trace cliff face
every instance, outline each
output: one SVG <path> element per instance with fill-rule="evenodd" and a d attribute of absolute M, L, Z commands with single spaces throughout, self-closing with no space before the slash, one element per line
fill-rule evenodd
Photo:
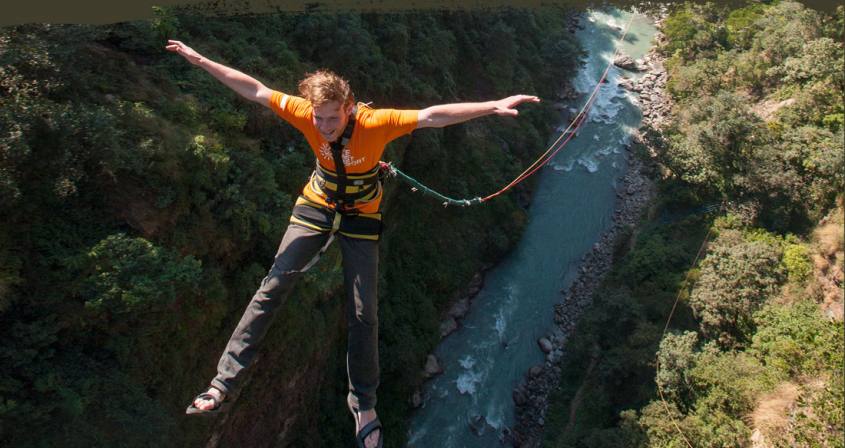
<path fill-rule="evenodd" d="M 337 446 L 348 443 L 353 423 L 346 410 L 345 334 L 339 252 L 334 247 L 302 281 L 278 315 L 251 376 L 231 414 L 215 423 L 182 417 L 184 407 L 212 376 L 217 358 L 242 311 L 271 262 L 292 203 L 312 167 L 313 157 L 300 135 L 268 111 L 237 98 L 209 76 L 162 49 L 165 38 L 180 38 L 209 58 L 242 70 L 278 89 L 292 93 L 303 72 L 325 66 L 348 77 L 359 99 L 381 107 L 415 108 L 443 102 L 486 100 L 523 92 L 551 99 L 577 63 L 577 48 L 566 30 L 565 14 L 559 10 L 369 15 L 283 15 L 210 19 L 162 9 L 156 21 L 124 23 L 105 27 L 27 25 L 0 30 L 2 137 L 0 141 L 0 254 L 0 331 L 2 444 L 87 446 Z M 485 264 L 500 258 L 519 236 L 525 215 L 512 195 L 476 209 L 446 209 L 390 180 L 385 204 L 386 226 L 381 247 L 380 317 L 382 382 L 379 411 L 389 430 L 388 446 L 401 444 L 411 395 L 426 355 L 437 341 L 439 317 L 453 295 Z M 542 149 L 555 113 L 550 102 L 524 109 L 516 120 L 491 117 L 443 130 L 419 131 L 392 144 L 385 156 L 422 181 L 455 197 L 472 197 L 494 190 L 511 179 Z"/>

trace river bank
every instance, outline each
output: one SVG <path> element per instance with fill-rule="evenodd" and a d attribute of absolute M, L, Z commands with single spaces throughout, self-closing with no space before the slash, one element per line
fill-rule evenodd
<path fill-rule="evenodd" d="M 562 299 L 554 308 L 555 328 L 536 342 L 545 355 L 545 361 L 528 369 L 521 384 L 514 388 L 512 395 L 516 408 L 516 423 L 510 435 L 510 441 L 515 447 L 536 447 L 541 445 L 546 413 L 552 391 L 556 389 L 560 379 L 565 343 L 574 330 L 582 311 L 591 305 L 593 295 L 604 277 L 612 269 L 613 253 L 620 240 L 628 237 L 656 195 L 655 183 L 648 174 L 654 172 L 648 161 L 644 161 L 633 154 L 630 145 L 626 145 L 628 169 L 618 184 L 615 209 L 610 227 L 593 246 L 592 250 L 582 257 L 577 277 L 568 289 L 561 290 Z M 671 106 L 663 94 L 666 80 L 666 74 L 662 59 L 652 48 L 641 61 L 617 61 L 617 66 L 623 66 L 627 69 L 645 71 L 645 75 L 635 81 L 623 76 L 618 85 L 627 90 L 639 93 L 638 101 L 643 117 L 640 127 L 659 129 Z M 633 140 L 638 143 L 643 143 L 636 131 Z M 654 18 L 654 23 L 659 28 L 662 18 Z M 659 32 L 655 38 L 658 42 L 663 37 Z"/>
<path fill-rule="evenodd" d="M 499 264 L 495 263 L 485 263 L 473 276 L 467 286 L 457 291 L 449 302 L 451 304 L 442 316 L 439 331 L 439 338 L 442 340 L 458 330 L 461 326 L 464 318 L 472 307 L 473 301 L 485 285 L 485 276 Z M 573 80 L 568 80 L 556 90 L 554 108 L 560 112 L 562 121 L 571 119 L 571 112 L 563 104 L 578 99 L 578 93 L 573 85 Z M 420 372 L 423 383 L 442 373 L 443 368 L 436 354 L 432 353 L 426 356 L 426 361 Z M 517 202 L 524 209 L 528 209 L 531 205 L 533 190 L 530 183 L 524 183 L 516 186 L 513 191 L 517 196 Z M 413 408 L 418 408 L 424 404 L 425 398 L 422 392 L 423 384 L 420 384 L 414 391 L 409 400 Z M 567 31 L 574 36 L 580 25 L 580 14 L 571 14 L 568 18 Z"/>
<path fill-rule="evenodd" d="M 427 359 L 428 373 L 420 373 L 418 378 L 429 378 L 420 390 L 408 395 L 411 403 L 416 408 L 409 433 L 407 447 L 436 446 L 509 446 L 513 440 L 513 428 L 519 426 L 512 393 L 515 385 L 525 383 L 525 371 L 538 372 L 549 356 L 537 350 L 537 339 L 547 339 L 550 332 L 559 332 L 553 310 L 561 301 L 561 292 L 569 290 L 588 253 L 607 242 L 601 237 L 614 223 L 614 213 L 621 214 L 618 197 L 645 197 L 638 192 L 646 184 L 624 179 L 629 170 L 629 157 L 624 148 L 632 139 L 632 130 L 640 126 L 642 117 L 633 94 L 619 87 L 619 77 L 614 75 L 601 85 L 588 119 L 581 131 L 538 175 L 525 229 L 517 245 L 508 256 L 482 275 L 476 276 L 469 290 L 475 297 L 461 296 L 444 308 L 443 333 L 453 332 L 442 340 Z M 572 29 L 585 53 L 577 71 L 558 78 L 552 105 L 561 113 L 556 127 L 559 133 L 599 81 L 631 15 L 620 10 L 586 12 Z M 629 38 L 621 42 L 623 51 L 638 59 L 647 53 L 655 31 L 652 21 L 635 20 L 629 28 Z"/>

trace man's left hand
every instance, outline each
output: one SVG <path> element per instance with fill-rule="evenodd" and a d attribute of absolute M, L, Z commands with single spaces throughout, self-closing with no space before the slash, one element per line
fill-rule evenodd
<path fill-rule="evenodd" d="M 517 116 L 519 112 L 516 108 L 517 105 L 527 102 L 541 102 L 539 97 L 528 95 L 515 95 L 496 101 L 494 104 L 495 108 L 494 113 L 501 116 Z"/>

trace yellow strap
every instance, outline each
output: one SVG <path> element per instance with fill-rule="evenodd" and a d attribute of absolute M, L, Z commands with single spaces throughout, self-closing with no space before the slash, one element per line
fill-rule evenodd
<path fill-rule="evenodd" d="M 319 209 L 327 209 L 327 207 L 321 205 L 315 202 L 310 200 L 304 196 L 300 195 L 297 200 L 295 204 L 296 205 L 304 205 Z"/>
<path fill-rule="evenodd" d="M 354 201 L 356 204 L 370 201 L 377 197 L 382 188 L 380 184 L 375 184 L 377 185 L 372 192 Z M 311 189 L 319 194 L 327 196 L 324 189 L 320 187 L 319 183 L 317 181 L 316 176 L 313 176 L 311 180 Z M 361 187 L 355 186 L 347 186 L 347 193 L 354 193 L 361 189 Z M 334 191 L 336 189 L 336 185 L 330 182 L 326 182 L 325 185 L 330 191 Z M 320 207 L 320 205 L 311 202 L 307 205 L 312 205 L 316 207 Z"/>
<path fill-rule="evenodd" d="M 332 226 L 331 233 L 333 233 L 337 232 L 340 227 L 341 222 L 342 218 L 342 214 L 338 212 L 335 212 Z"/>
<path fill-rule="evenodd" d="M 365 188 L 361 186 L 351 185 L 347 185 L 345 193 L 348 194 L 353 193 L 357 193 Z M 328 189 L 333 192 L 337 192 L 337 184 L 329 181 L 325 181 L 324 186 Z"/>
<path fill-rule="evenodd" d="M 326 232 L 330 230 L 326 228 L 321 227 L 309 222 L 300 219 L 292 215 L 290 219 L 290 222 L 309 228 L 315 230 L 322 232 Z"/>

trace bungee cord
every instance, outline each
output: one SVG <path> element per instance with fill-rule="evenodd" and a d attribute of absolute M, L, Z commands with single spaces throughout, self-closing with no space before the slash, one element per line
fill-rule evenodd
<path fill-rule="evenodd" d="M 598 95 L 601 86 L 605 81 L 615 60 L 621 52 L 621 45 L 618 45 L 608 64 L 604 70 L 596 85 L 580 110 L 552 144 L 530 165 L 519 175 L 499 190 L 486 196 L 469 199 L 456 199 L 445 195 L 425 185 L 416 179 L 397 168 L 393 163 L 380 161 L 382 170 L 390 175 L 400 178 L 411 185 L 414 192 L 419 191 L 424 195 L 432 196 L 441 201 L 444 207 L 451 205 L 466 207 L 484 203 L 506 192 L 532 175 L 550 161 L 557 153 L 561 151 L 572 138 L 577 135 Z M 628 33 L 631 24 L 637 14 L 633 13 L 628 21 L 620 38 L 619 43 L 623 42 Z"/>

